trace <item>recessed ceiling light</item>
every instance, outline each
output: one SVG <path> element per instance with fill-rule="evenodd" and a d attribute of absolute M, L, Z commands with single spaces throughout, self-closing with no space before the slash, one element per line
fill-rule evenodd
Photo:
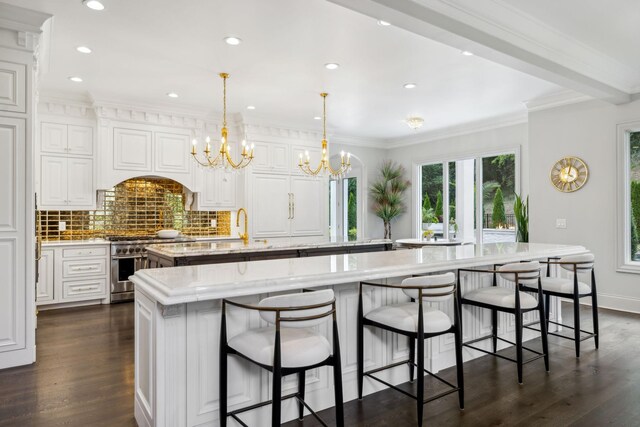
<path fill-rule="evenodd" d="M 251 105 L 250 105 L 246 107 L 248 110 L 255 110 L 256 108 L 255 106 Z"/>
<path fill-rule="evenodd" d="M 320 120 L 323 119 L 319 116 L 316 116 L 312 119 L 316 120 Z"/>
<path fill-rule="evenodd" d="M 238 45 L 243 41 L 239 38 L 231 36 L 228 37 L 225 37 L 224 40 L 227 44 L 232 45 Z"/>
<path fill-rule="evenodd" d="M 412 89 L 416 87 L 417 85 L 414 83 L 407 83 L 402 86 L 406 89 Z"/>
<path fill-rule="evenodd" d="M 83 0 L 83 4 L 89 8 L 93 10 L 101 11 L 105 8 L 103 4 L 100 1 L 96 0 Z"/>
<path fill-rule="evenodd" d="M 177 98 L 180 96 L 176 93 L 174 92 L 170 92 L 166 94 L 168 97 L 173 98 Z"/>
<path fill-rule="evenodd" d="M 78 82 L 82 82 L 84 80 L 80 77 L 76 76 L 72 76 L 68 78 L 70 81 L 80 83 Z"/>
<path fill-rule="evenodd" d="M 379 20 L 377 21 L 378 25 L 383 26 L 388 26 L 392 25 L 388 22 L 383 20 Z"/>
<path fill-rule="evenodd" d="M 327 63 L 326 65 L 325 63 L 325 68 L 330 69 L 328 70 L 333 70 L 338 69 L 340 65 L 336 63 Z"/>
<path fill-rule="evenodd" d="M 467 56 L 473 56 L 474 54 L 472 52 L 464 50 L 464 51 L 461 52 L 462 55 Z"/>
<path fill-rule="evenodd" d="M 86 46 L 80 46 L 76 47 L 76 50 L 81 53 L 87 54 L 92 53 L 92 49 Z"/>

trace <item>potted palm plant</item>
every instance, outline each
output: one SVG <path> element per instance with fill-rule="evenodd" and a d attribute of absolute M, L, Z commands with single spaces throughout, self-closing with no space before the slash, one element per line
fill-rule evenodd
<path fill-rule="evenodd" d="M 528 227 L 529 221 L 528 208 L 529 202 L 528 197 L 523 200 L 520 195 L 516 194 L 516 198 L 514 204 L 514 213 L 516 221 L 517 229 L 517 242 L 528 242 L 529 238 Z"/>
<path fill-rule="evenodd" d="M 381 166 L 378 179 L 372 184 L 369 190 L 370 195 L 373 200 L 372 210 L 378 217 L 382 219 L 384 226 L 384 238 L 391 239 L 391 221 L 406 212 L 406 206 L 403 195 L 411 184 L 405 177 L 405 171 L 403 167 L 391 161 L 385 161 Z"/>

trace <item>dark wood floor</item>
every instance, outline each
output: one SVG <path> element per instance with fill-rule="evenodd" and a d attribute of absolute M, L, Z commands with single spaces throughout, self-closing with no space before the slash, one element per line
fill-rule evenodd
<path fill-rule="evenodd" d="M 487 356 L 465 364 L 466 411 L 458 411 L 455 394 L 428 404 L 425 408 L 425 421 L 427 425 L 509 426 L 513 425 L 562 426 L 640 425 L 640 316 L 601 310 L 601 349 L 595 352 L 592 340 L 584 341 L 582 358 L 574 358 L 572 342 L 551 337 L 551 372 L 546 375 L 541 360 L 525 366 L 524 385 L 518 386 L 514 364 Z M 41 312 L 38 318 L 37 350 L 38 362 L 33 365 L 0 371 L 0 426 L 136 426 L 133 415 L 133 304 L 122 304 Z M 415 408 L 412 401 L 390 389 L 366 397 L 362 402 L 353 401 L 345 404 L 346 426 L 415 426 Z M 304 423 L 292 422 L 287 426 L 317 426 L 315 420 L 307 416 Z M 320 413 L 333 426 L 333 410 Z M 442 376 L 454 380 L 454 372 L 448 369 Z M 590 318 L 589 308 L 583 308 L 584 319 Z M 571 313 L 569 304 L 564 310 Z"/>

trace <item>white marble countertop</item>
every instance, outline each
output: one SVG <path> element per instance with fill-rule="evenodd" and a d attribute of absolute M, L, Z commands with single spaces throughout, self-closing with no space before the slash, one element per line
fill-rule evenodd
<path fill-rule="evenodd" d="M 409 247 L 426 246 L 451 246 L 468 244 L 473 242 L 467 242 L 460 240 L 454 240 L 444 239 L 438 238 L 437 240 L 432 238 L 431 240 L 417 239 L 398 239 L 395 241 L 398 245 L 403 246 Z"/>
<path fill-rule="evenodd" d="M 391 240 L 379 239 L 364 239 L 355 241 L 333 240 L 335 241 L 326 240 L 308 243 L 303 243 L 287 240 L 279 240 L 275 242 L 271 242 L 267 240 L 249 242 L 246 246 L 242 241 L 234 242 L 204 242 L 167 244 L 153 245 L 147 246 L 147 252 L 156 255 L 175 258 L 178 257 L 219 255 L 237 253 L 274 251 L 322 248 L 341 246 L 339 247 L 391 244 Z"/>
<path fill-rule="evenodd" d="M 306 287 L 327 286 L 364 280 L 370 280 L 484 265 L 582 253 L 586 252 L 585 247 L 574 245 L 511 243 L 495 243 L 491 244 L 437 247 L 378 252 L 230 263 L 140 270 L 132 277 L 137 289 L 164 305 L 171 305 L 183 303 L 273 292 L 292 291 Z"/>

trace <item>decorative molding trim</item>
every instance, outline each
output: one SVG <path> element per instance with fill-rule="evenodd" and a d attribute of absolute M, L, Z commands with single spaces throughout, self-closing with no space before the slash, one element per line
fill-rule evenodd
<path fill-rule="evenodd" d="M 418 144 L 437 141 L 449 138 L 512 126 L 520 124 L 524 124 L 528 122 L 528 113 L 525 111 L 512 114 L 500 116 L 449 127 L 421 133 L 401 138 L 389 140 L 384 148 L 388 149 L 404 147 Z"/>
<path fill-rule="evenodd" d="M 535 98 L 524 103 L 529 112 L 544 110 L 561 106 L 573 104 L 590 100 L 595 98 L 570 90 L 564 90 L 546 96 Z"/>
<path fill-rule="evenodd" d="M 202 128 L 205 122 L 204 115 L 197 115 L 175 111 L 168 111 L 161 108 L 146 106 L 133 106 L 104 101 L 94 101 L 93 106 L 97 118 L 124 121 L 128 121 L 140 123 L 179 127 L 192 129 L 197 128 Z"/>
<path fill-rule="evenodd" d="M 92 105 L 90 103 L 79 100 L 72 100 L 53 96 L 43 95 L 39 93 L 38 96 L 38 113 L 41 114 L 62 115 L 80 118 L 95 118 Z"/>

